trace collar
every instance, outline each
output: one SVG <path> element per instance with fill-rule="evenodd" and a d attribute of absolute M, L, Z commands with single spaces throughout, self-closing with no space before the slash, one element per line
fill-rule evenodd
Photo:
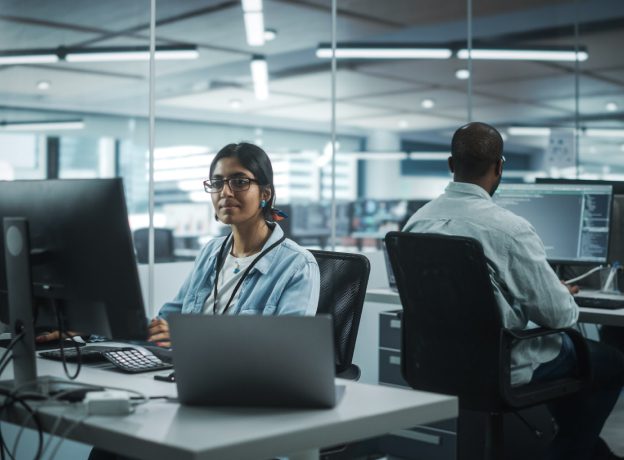
<path fill-rule="evenodd" d="M 492 198 L 487 191 L 480 186 L 475 184 L 462 182 L 450 182 L 445 189 L 445 192 L 461 194 L 475 196 L 486 199 L 490 201 L 492 200 Z"/>
<path fill-rule="evenodd" d="M 280 245 L 269 252 L 259 260 L 252 270 L 257 270 L 264 274 L 268 272 L 279 249 Z M 265 243 L 260 253 L 284 236 L 284 232 L 277 223 L 275 223 L 271 234 L 269 238 Z"/>

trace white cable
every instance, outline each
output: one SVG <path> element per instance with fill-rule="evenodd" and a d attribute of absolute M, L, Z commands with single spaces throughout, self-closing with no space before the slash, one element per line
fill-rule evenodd
<path fill-rule="evenodd" d="M 52 451 L 48 460 L 53 460 L 62 444 L 72 431 L 87 419 L 89 416 L 88 414 L 83 417 L 78 419 L 66 429 L 63 433 L 59 434 L 60 438 L 53 451 Z"/>
<path fill-rule="evenodd" d="M 574 278 L 564 281 L 564 284 L 572 284 L 583 279 L 605 267 L 601 265 L 591 269 L 585 273 Z"/>

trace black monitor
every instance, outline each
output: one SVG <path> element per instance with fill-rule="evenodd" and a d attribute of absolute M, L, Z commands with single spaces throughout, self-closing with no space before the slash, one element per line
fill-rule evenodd
<path fill-rule="evenodd" d="M 352 230 L 355 236 L 364 237 L 368 235 L 383 238 L 388 231 L 396 230 L 400 230 L 401 224 L 404 223 L 408 214 L 408 200 L 388 200 L 366 199 L 359 199 L 353 203 L 352 222 Z"/>
<path fill-rule="evenodd" d="M 291 209 L 290 230 L 294 239 L 299 239 L 309 237 L 329 237 L 331 234 L 331 224 L 332 210 L 331 203 L 323 201 L 324 202 L 291 202 Z M 350 231 L 350 207 L 348 203 L 342 202 L 336 202 L 336 237 L 348 236 Z"/>
<path fill-rule="evenodd" d="M 0 243 L 0 318 L 4 321 L 14 323 L 16 315 L 34 300 L 36 323 L 58 329 L 58 314 L 65 329 L 106 336 L 115 339 L 132 339 L 145 340 L 147 336 L 147 324 L 126 207 L 122 179 L 35 180 L 0 182 L 0 220 L 4 220 L 4 236 Z M 34 348 L 32 336 L 24 339 L 28 347 Z M 21 310 L 16 312 L 15 308 L 19 303 Z"/>
<path fill-rule="evenodd" d="M 599 185 L 609 185 L 613 187 L 613 200 L 611 220 L 609 248 L 609 254 L 608 261 L 611 263 L 616 262 L 624 263 L 624 181 L 594 180 L 581 179 L 553 178 L 537 178 L 536 183 L 555 184 Z"/>
<path fill-rule="evenodd" d="M 553 263 L 587 264 L 607 262 L 609 245 L 609 234 L 612 205 L 612 187 L 607 185 L 580 185 L 526 184 L 504 184 L 499 187 L 493 199 L 499 205 L 528 220 L 533 226 L 544 243 L 548 260 Z"/>

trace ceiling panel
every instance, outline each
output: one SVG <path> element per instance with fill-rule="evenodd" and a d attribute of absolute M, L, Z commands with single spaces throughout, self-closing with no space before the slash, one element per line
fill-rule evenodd
<path fill-rule="evenodd" d="M 361 97 L 353 100 L 363 104 L 410 112 L 423 112 L 435 114 L 437 110 L 452 108 L 461 109 L 467 107 L 467 93 L 454 90 L 444 90 L 431 88 L 426 90 L 406 92 L 400 92 L 395 94 L 376 97 Z M 473 104 L 486 105 L 492 105 L 500 102 L 496 98 L 484 97 L 477 95 L 473 95 Z M 431 109 L 424 109 L 421 104 L 424 99 L 432 99 L 436 105 Z"/>
<path fill-rule="evenodd" d="M 604 113 L 608 115 L 607 103 L 614 103 L 618 106 L 614 111 L 620 112 L 620 113 L 624 111 L 624 91 L 620 91 L 619 94 L 612 94 L 605 96 L 584 97 L 579 100 L 579 110 L 582 115 Z M 548 105 L 566 110 L 571 112 L 575 112 L 575 100 L 567 98 L 566 99 L 552 100 L 547 101 Z"/>
<path fill-rule="evenodd" d="M 419 85 L 390 79 L 366 75 L 350 70 L 338 70 L 336 78 L 336 94 L 339 99 L 355 97 L 365 95 L 414 89 Z M 293 94 L 324 99 L 331 99 L 331 73 L 327 71 L 286 78 L 278 79 L 271 82 L 271 87 L 274 91 L 286 94 Z"/>
<path fill-rule="evenodd" d="M 62 45 L 68 45 L 77 41 L 88 40 L 99 36 L 98 34 L 48 27 L 44 27 L 35 25 L 18 23 L 1 19 L 3 12 L 0 6 L 0 49 L 4 50 L 17 49 L 42 48 L 55 48 Z"/>
<path fill-rule="evenodd" d="M 276 94 L 271 94 L 268 100 L 261 101 L 256 99 L 252 90 L 244 88 L 222 88 L 218 89 L 175 97 L 162 99 L 158 101 L 158 105 L 200 110 L 221 111 L 239 113 L 262 110 L 283 106 L 291 106 L 297 104 L 303 104 L 311 100 L 303 98 Z M 232 101 L 238 101 L 240 108 L 233 108 L 231 105 Z"/>
<path fill-rule="evenodd" d="M 269 109 L 256 110 L 254 113 L 274 117 L 279 117 L 302 120 L 319 121 L 325 121 L 330 122 L 331 118 L 331 104 L 328 102 L 316 103 L 300 104 Z M 388 110 L 367 107 L 349 103 L 339 102 L 336 105 L 336 116 L 337 120 L 345 120 L 350 118 L 374 115 L 385 114 L 389 113 Z"/>
<path fill-rule="evenodd" d="M 410 114 L 405 114 L 363 118 L 347 120 L 342 124 L 358 127 L 376 130 L 403 131 L 410 132 L 434 129 L 455 128 L 464 121 L 452 117 L 445 117 L 421 114 L 408 113 Z"/>
<path fill-rule="evenodd" d="M 536 101 L 547 100 L 551 98 L 574 97 L 575 93 L 575 78 L 573 74 L 566 74 L 549 77 L 526 80 L 486 84 L 476 84 L 475 89 L 484 94 L 509 98 L 514 98 L 518 100 L 532 100 Z M 583 97 L 594 95 L 620 91 L 620 86 L 594 78 L 583 76 L 579 80 L 580 93 Z"/>
<path fill-rule="evenodd" d="M 500 104 L 493 106 L 474 106 L 472 119 L 478 121 L 495 124 L 534 124 L 543 120 L 560 117 L 565 114 L 560 110 L 543 108 L 533 105 L 517 103 L 510 103 L 508 104 Z M 441 110 L 440 113 L 451 115 L 454 111 Z"/>
<path fill-rule="evenodd" d="M 138 85 L 132 89 L 139 92 L 142 88 L 147 92 L 147 83 L 130 79 L 94 75 L 84 73 L 78 75 L 67 71 L 40 68 L 32 69 L 25 66 L 15 66 L 0 72 L 0 96 L 3 101 L 9 101 L 13 95 L 29 95 L 36 99 L 49 101 L 54 100 L 76 99 L 80 100 L 94 95 L 110 97 L 119 88 L 130 85 Z M 40 91 L 36 89 L 37 82 L 44 80 L 50 82 L 51 86 L 48 91 Z"/>

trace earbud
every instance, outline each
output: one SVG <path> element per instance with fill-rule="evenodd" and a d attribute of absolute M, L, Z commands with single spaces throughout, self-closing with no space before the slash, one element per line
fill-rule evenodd
<path fill-rule="evenodd" d="M 267 200 L 261 200 L 260 204 L 260 208 L 262 208 L 266 207 L 267 202 L 265 201 Z"/>

